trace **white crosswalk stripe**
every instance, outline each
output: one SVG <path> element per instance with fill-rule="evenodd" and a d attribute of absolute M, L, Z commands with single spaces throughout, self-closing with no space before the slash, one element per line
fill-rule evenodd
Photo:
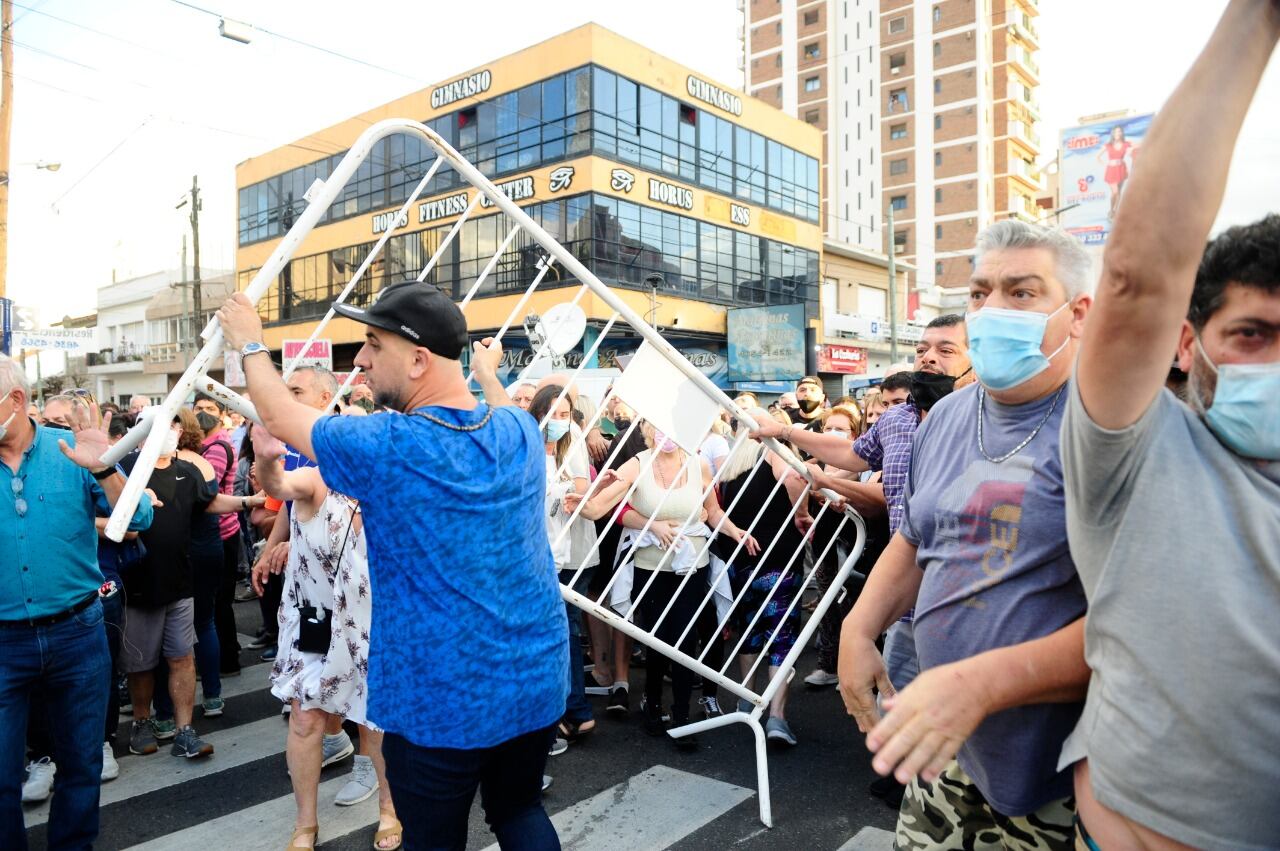
<path fill-rule="evenodd" d="M 120 777 L 102 785 L 100 805 L 104 806 L 195 779 L 226 771 L 256 760 L 282 753 L 285 749 L 287 726 L 277 715 L 254 722 L 203 735 L 204 740 L 215 746 L 213 757 L 190 760 L 169 755 L 169 743 L 161 741 L 159 753 L 152 755 L 119 757 Z M 25 818 L 28 828 L 48 821 L 49 805 L 47 800 L 38 807 L 26 810 Z"/>
<path fill-rule="evenodd" d="M 643 851 L 666 848 L 754 795 L 752 790 L 657 764 L 649 769 L 553 815 L 552 820 L 565 851 Z M 493 844 L 484 851 L 497 851 L 499 845 Z"/>
<path fill-rule="evenodd" d="M 187 851 L 193 849 L 233 848 L 242 851 L 274 851 L 283 845 L 294 823 L 295 811 L 294 796 L 289 794 L 132 847 L 138 851 Z M 377 795 L 353 807 L 333 807 L 328 805 L 347 780 L 345 776 L 323 782 L 319 787 L 320 825 L 319 842 L 324 842 L 364 828 L 374 829 L 378 821 Z"/>
<path fill-rule="evenodd" d="M 837 851 L 890 851 L 894 846 L 894 832 L 870 826 L 866 826 L 860 829 L 857 834 L 840 847 Z"/>

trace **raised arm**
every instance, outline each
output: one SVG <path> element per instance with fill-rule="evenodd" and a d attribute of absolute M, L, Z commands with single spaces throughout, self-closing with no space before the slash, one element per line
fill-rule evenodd
<path fill-rule="evenodd" d="M 1125 190 L 1108 243 L 1095 303 L 1085 326 L 1077 370 L 1079 391 L 1089 417 L 1102 428 L 1122 429 L 1138 421 L 1163 387 L 1188 308 L 1198 263 L 1222 199 L 1231 158 L 1242 122 L 1280 33 L 1280 2 L 1276 0 L 1232 0 L 1202 53 L 1158 115 L 1143 143 L 1143 153 Z"/>
<path fill-rule="evenodd" d="M 316 492 L 322 481 L 314 468 L 309 468 L 285 472 L 280 462 L 285 452 L 284 444 L 255 423 L 250 431 L 256 457 L 254 471 L 263 490 L 273 498 L 283 501 L 301 501 L 309 504 L 316 502 Z"/>
<path fill-rule="evenodd" d="M 760 411 L 756 417 L 758 428 L 750 433 L 752 438 L 770 437 L 791 442 L 794 446 L 820 461 L 851 472 L 863 472 L 870 468 L 867 461 L 853 450 L 853 445 L 848 438 L 840 435 L 816 433 L 790 425 L 784 426 L 775 421 L 764 412 Z"/>
<path fill-rule="evenodd" d="M 475 379 L 480 386 L 486 404 L 493 407 L 514 405 L 497 375 L 497 368 L 501 361 L 502 353 L 501 343 L 491 338 L 486 338 L 473 344 L 471 361 Z"/>
<path fill-rule="evenodd" d="M 243 358 L 243 371 L 257 411 L 270 433 L 287 442 L 308 457 L 314 459 L 315 453 L 311 440 L 311 430 L 316 421 L 327 414 L 295 400 L 267 353 L 259 353 Z M 217 315 L 229 347 L 238 352 L 249 342 L 261 342 L 263 337 L 261 319 L 248 298 L 241 293 L 236 293 L 229 298 L 218 311 Z"/>

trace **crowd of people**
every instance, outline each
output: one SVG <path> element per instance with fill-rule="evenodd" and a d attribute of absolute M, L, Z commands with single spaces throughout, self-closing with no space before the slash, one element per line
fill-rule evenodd
<path fill-rule="evenodd" d="M 808 688 L 838 687 L 882 777 L 869 790 L 898 810 L 895 848 L 1149 849 L 1277 847 L 1280 817 L 1272 803 L 1280 769 L 1280 215 L 1225 231 L 1207 244 L 1237 132 L 1280 31 L 1276 2 L 1233 0 L 1203 54 L 1153 125 L 1119 208 L 1096 290 L 1089 256 L 1071 235 L 1012 219 L 979 234 L 967 312 L 930 321 L 910 363 L 895 365 L 863 397 L 829 399 L 821 378 L 807 376 L 769 405 L 746 393 L 693 446 L 608 391 L 603 409 L 566 374 L 502 385 L 499 341 L 470 343 L 477 398 L 461 365 L 470 338 L 461 310 L 438 289 L 410 282 L 386 288 L 370 307 L 334 306 L 367 329 L 356 363 L 366 379 L 344 400 L 330 371 L 305 366 L 284 379 L 271 361 L 255 307 L 236 294 L 217 313 L 229 347 L 240 353 L 260 426 L 201 394 L 174 419 L 124 541 L 106 538 L 106 521 L 137 455 L 111 468 L 99 460 L 148 407 L 138 398 L 124 412 L 76 390 L 34 405 L 24 370 L 0 355 L 0 528 L 10 580 L 0 600 L 0 829 L 6 847 L 26 847 L 20 801 L 51 799 L 50 848 L 90 848 L 97 833 L 99 787 L 119 774 L 118 754 L 206 758 L 214 752 L 195 725 L 224 711 L 220 680 L 239 673 L 242 651 L 261 648 L 288 723 L 286 757 L 297 805 L 290 850 L 320 842 L 319 771 L 356 753 L 339 806 L 379 797 L 375 848 L 464 848 L 475 792 L 501 848 L 553 849 L 560 843 L 542 803 L 548 758 L 598 732 L 593 695 L 611 718 L 632 715 L 630 666 L 643 665 L 640 724 L 654 736 L 724 713 L 716 683 L 572 604 L 589 598 L 714 670 L 736 668 L 747 687 L 793 663 L 805 611 L 836 582 L 856 543 L 845 507 L 865 518 L 866 536 L 842 598 L 820 614 Z M 784 677 L 764 707 L 766 738 L 781 748 L 799 747 Z M 233 606 L 243 577 L 262 606 L 257 648 L 239 647 Z M 132 717 L 126 743 L 116 741 L 122 705 Z M 1189 149 L 1198 151 L 1194 174 L 1179 168 Z"/>

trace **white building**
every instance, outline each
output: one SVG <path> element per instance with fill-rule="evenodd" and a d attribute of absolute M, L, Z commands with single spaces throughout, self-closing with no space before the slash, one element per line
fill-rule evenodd
<path fill-rule="evenodd" d="M 182 274 L 180 270 L 167 270 L 105 285 L 98 290 L 97 309 L 98 318 L 97 337 L 98 351 L 87 356 L 86 366 L 91 388 L 99 400 L 126 405 L 132 395 L 145 395 L 157 404 L 170 389 L 170 353 L 186 339 L 193 339 L 196 335 L 188 333 L 191 323 L 156 317 L 156 307 L 160 304 L 171 305 L 182 298 Z M 204 322 L 219 305 L 220 300 L 210 298 L 212 281 L 203 287 Z M 207 280 L 216 279 L 224 289 L 232 279 L 229 272 L 205 269 L 201 276 Z M 157 368 L 156 353 L 163 353 L 166 367 Z"/>

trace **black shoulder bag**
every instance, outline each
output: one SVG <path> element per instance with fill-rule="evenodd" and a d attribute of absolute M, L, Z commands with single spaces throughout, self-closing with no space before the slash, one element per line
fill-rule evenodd
<path fill-rule="evenodd" d="M 301 652 L 327 654 L 332 640 L 332 610 L 320 606 L 321 616 L 317 611 L 317 607 L 309 605 L 298 607 L 300 617 L 298 638 L 296 644 L 297 649 Z M 359 512 L 358 502 L 352 511 L 349 524 L 337 553 L 339 560 L 346 546 L 355 517 Z"/>

